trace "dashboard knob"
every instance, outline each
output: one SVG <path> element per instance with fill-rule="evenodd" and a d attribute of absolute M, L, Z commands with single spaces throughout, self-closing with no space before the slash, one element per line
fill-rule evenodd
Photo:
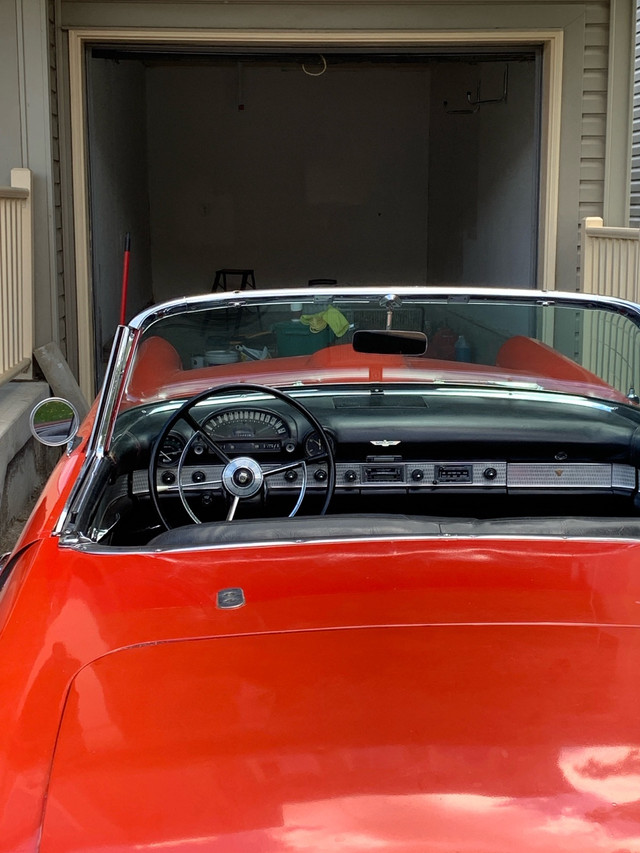
<path fill-rule="evenodd" d="M 328 476 L 326 470 L 319 468 L 314 473 L 314 480 L 321 482 L 326 481 Z"/>
<path fill-rule="evenodd" d="M 411 477 L 413 481 L 420 481 L 424 479 L 424 472 L 420 469 L 414 469 L 411 474 Z"/>
<path fill-rule="evenodd" d="M 284 475 L 284 479 L 289 482 L 295 482 L 298 478 L 298 473 L 295 469 L 291 469 L 286 471 Z"/>
<path fill-rule="evenodd" d="M 483 477 L 488 480 L 492 480 L 496 479 L 498 471 L 493 467 L 487 467 L 483 472 Z"/>
<path fill-rule="evenodd" d="M 164 471 L 161 476 L 161 480 L 163 484 L 167 485 L 171 485 L 175 482 L 176 478 L 175 474 L 171 471 Z"/>
<path fill-rule="evenodd" d="M 345 472 L 344 477 L 345 481 L 350 482 L 355 482 L 358 477 L 356 470 L 350 469 Z"/>
<path fill-rule="evenodd" d="M 192 481 L 195 483 L 200 483 L 205 481 L 206 476 L 204 472 L 200 470 L 197 470 L 192 473 Z"/>

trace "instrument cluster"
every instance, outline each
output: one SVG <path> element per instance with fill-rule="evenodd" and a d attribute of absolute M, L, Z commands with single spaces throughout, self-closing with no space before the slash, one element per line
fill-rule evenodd
<path fill-rule="evenodd" d="M 279 414 L 269 409 L 245 408 L 231 408 L 216 412 L 205 419 L 201 425 L 201 433 L 189 440 L 188 457 L 216 459 L 214 445 L 229 456 L 275 455 L 283 453 L 290 454 L 296 450 L 296 443 L 292 426 Z M 188 441 L 182 434 L 174 430 L 167 435 L 159 451 L 159 466 L 164 467 L 172 467 L 177 465 Z"/>

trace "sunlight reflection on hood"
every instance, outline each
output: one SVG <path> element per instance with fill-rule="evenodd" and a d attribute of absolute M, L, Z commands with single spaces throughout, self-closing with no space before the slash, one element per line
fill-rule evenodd
<path fill-rule="evenodd" d="M 452 853 L 514 853 L 548 853 L 551 835 L 554 853 L 612 853 L 616 851 L 640 853 L 640 828 L 632 823 L 617 824 L 616 829 L 593 819 L 590 814 L 594 801 L 589 790 L 584 797 L 575 792 L 553 797 L 515 799 L 469 794 L 433 794 L 348 797 L 316 802 L 290 804 L 284 808 L 284 827 L 269 832 L 276 849 L 300 853 L 331 849 L 344 853 L 383 850 L 387 853 Z M 575 758 L 594 757 L 594 749 L 567 750 L 571 758 L 562 753 L 561 760 L 575 766 Z M 631 751 L 627 748 L 617 752 L 595 753 L 596 760 L 603 761 L 616 756 L 623 759 Z"/>
<path fill-rule="evenodd" d="M 599 747 L 583 747 L 562 749 L 558 764 L 568 782 L 578 791 L 594 795 L 611 804 L 631 803 L 640 799 L 640 746 L 601 746 Z"/>

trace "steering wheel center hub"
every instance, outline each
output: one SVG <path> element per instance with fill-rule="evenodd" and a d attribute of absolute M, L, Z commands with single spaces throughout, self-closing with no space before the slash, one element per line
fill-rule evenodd
<path fill-rule="evenodd" d="M 249 457 L 240 457 L 230 461 L 225 467 L 222 474 L 222 482 L 224 487 L 233 497 L 244 498 L 251 497 L 258 493 L 263 483 L 264 476 L 259 464 Z"/>

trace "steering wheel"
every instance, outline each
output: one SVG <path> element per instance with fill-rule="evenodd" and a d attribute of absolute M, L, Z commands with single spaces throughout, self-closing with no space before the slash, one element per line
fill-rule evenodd
<path fill-rule="evenodd" d="M 149 491 L 159 518 L 168 530 L 172 527 L 163 513 L 161 507 L 158 479 L 159 456 L 167 435 L 181 419 L 194 431 L 180 454 L 175 485 L 167 485 L 167 490 L 176 488 L 186 514 L 196 523 L 202 523 L 187 501 L 187 493 L 194 490 L 219 489 L 231 499 L 226 521 L 233 521 L 240 501 L 254 497 L 262 491 L 267 494 L 267 478 L 300 468 L 303 476 L 294 480 L 299 490 L 294 508 L 288 515 L 292 518 L 299 510 L 307 490 L 307 461 L 317 462 L 327 460 L 327 478 L 325 482 L 325 499 L 320 514 L 325 515 L 334 490 L 336 474 L 334 455 L 330 441 L 322 425 L 307 408 L 287 394 L 271 387 L 246 383 L 238 383 L 219 386 L 196 395 L 184 402 L 165 423 L 152 447 L 148 470 Z M 318 434 L 324 450 L 318 454 L 311 455 L 303 451 L 302 457 L 271 468 L 263 467 L 256 459 L 245 455 L 232 458 L 208 435 L 205 429 L 206 421 L 201 424 L 191 412 L 201 402 L 232 393 L 257 393 L 272 396 L 298 412 Z M 200 438 L 222 463 L 222 472 L 219 478 L 211 480 L 205 479 L 196 483 L 183 482 L 182 471 L 187 454 L 196 438 Z"/>

